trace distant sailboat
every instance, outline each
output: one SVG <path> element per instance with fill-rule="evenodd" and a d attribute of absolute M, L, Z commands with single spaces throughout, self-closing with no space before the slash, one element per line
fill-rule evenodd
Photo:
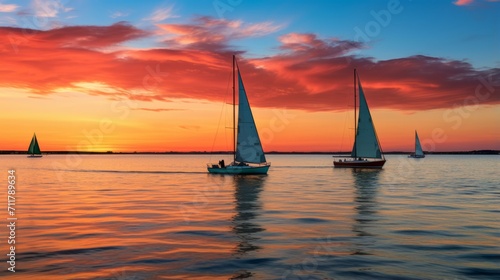
<path fill-rule="evenodd" d="M 419 139 L 417 132 L 416 130 L 415 132 L 415 152 L 408 156 L 410 158 L 425 158 L 425 154 L 423 152 Z"/>
<path fill-rule="evenodd" d="M 334 161 L 334 167 L 345 168 L 382 168 L 386 161 L 383 155 L 381 148 L 375 129 L 366 99 L 357 74 L 356 69 L 354 69 L 354 114 L 355 136 L 354 145 L 351 153 L 351 157 L 343 160 Z M 359 89 L 359 113 L 356 126 L 356 83 Z"/>
<path fill-rule="evenodd" d="M 207 168 L 209 173 L 222 174 L 267 174 L 270 164 L 267 162 L 258 133 L 250 106 L 240 73 L 239 69 L 236 64 L 235 56 L 233 55 L 233 105 L 233 162 L 226 166 L 223 159 L 217 164 L 208 164 Z M 239 103 L 238 108 L 238 131 L 236 137 L 235 118 L 235 69 L 237 70 L 238 82 L 238 98 Z"/>
<path fill-rule="evenodd" d="M 35 157 L 37 158 L 42 157 L 42 153 L 41 153 L 40 149 L 36 136 L 36 134 L 34 134 L 29 146 L 28 151 L 28 157 Z"/>

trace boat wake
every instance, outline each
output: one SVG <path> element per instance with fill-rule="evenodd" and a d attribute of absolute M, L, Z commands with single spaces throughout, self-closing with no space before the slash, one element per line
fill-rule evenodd
<path fill-rule="evenodd" d="M 151 170 L 153 171 L 141 170 L 110 170 L 88 169 L 66 169 L 64 170 L 59 170 L 57 171 L 68 172 L 74 172 L 95 173 L 112 173 L 133 174 L 207 174 L 207 172 L 205 171 L 178 171 L 174 170 L 160 171 Z"/>
<path fill-rule="evenodd" d="M 333 167 L 331 166 L 273 166 L 273 168 L 280 169 L 314 169 L 324 169 L 322 168 L 330 169 Z"/>

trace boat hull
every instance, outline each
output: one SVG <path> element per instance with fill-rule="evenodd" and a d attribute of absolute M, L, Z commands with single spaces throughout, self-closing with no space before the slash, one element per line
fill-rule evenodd
<path fill-rule="evenodd" d="M 214 174 L 230 174 L 237 175 L 258 174 L 267 174 L 267 173 L 269 169 L 270 165 L 254 166 L 242 166 L 232 165 L 224 167 L 216 166 L 218 165 L 214 165 L 207 168 L 209 173 Z"/>
<path fill-rule="evenodd" d="M 30 155 L 26 156 L 29 158 L 41 158 L 42 157 L 41 153 L 40 155 L 32 154 L 34 155 Z"/>
<path fill-rule="evenodd" d="M 381 160 L 374 160 L 370 161 L 358 160 L 350 160 L 338 161 L 334 161 L 334 167 L 339 168 L 374 168 L 374 169 L 378 168 L 382 168 L 386 161 L 385 159 Z"/>
<path fill-rule="evenodd" d="M 417 155 L 411 154 L 413 155 L 409 155 L 408 158 L 425 158 L 425 155 Z"/>

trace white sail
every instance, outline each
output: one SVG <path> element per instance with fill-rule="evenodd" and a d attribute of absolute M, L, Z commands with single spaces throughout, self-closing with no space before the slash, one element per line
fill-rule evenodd
<path fill-rule="evenodd" d="M 424 155 L 419 139 L 417 132 L 415 130 L 415 155 L 418 156 L 422 156 Z"/>
<path fill-rule="evenodd" d="M 252 113 L 240 73 L 238 68 L 238 86 L 239 92 L 238 99 L 239 97 L 238 116 L 238 125 L 236 155 L 235 160 L 238 162 L 253 163 L 264 163 L 266 160 L 256 127 Z"/>
<path fill-rule="evenodd" d="M 380 145 L 379 144 L 372 119 L 364 94 L 364 93 L 358 78 L 359 100 L 359 108 L 358 123 L 354 145 L 351 155 L 352 157 L 373 158 L 382 158 Z"/>

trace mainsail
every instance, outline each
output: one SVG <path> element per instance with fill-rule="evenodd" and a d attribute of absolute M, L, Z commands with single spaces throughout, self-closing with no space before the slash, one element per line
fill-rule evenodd
<path fill-rule="evenodd" d="M 239 100 L 238 113 L 238 127 L 237 138 L 236 155 L 235 159 L 237 162 L 252 163 L 263 163 L 267 161 L 262 147 L 248 100 L 239 69 L 238 70 L 238 86 L 239 92 L 238 96 Z"/>
<path fill-rule="evenodd" d="M 382 158 L 381 150 L 380 145 L 377 138 L 374 125 L 372 119 L 364 94 L 361 84 L 358 77 L 359 101 L 359 109 L 358 122 L 355 140 L 353 149 L 351 155 L 352 157 L 373 158 Z"/>
<path fill-rule="evenodd" d="M 415 132 L 415 155 L 418 156 L 424 156 L 424 155 L 419 139 L 419 138 L 416 130 Z"/>

